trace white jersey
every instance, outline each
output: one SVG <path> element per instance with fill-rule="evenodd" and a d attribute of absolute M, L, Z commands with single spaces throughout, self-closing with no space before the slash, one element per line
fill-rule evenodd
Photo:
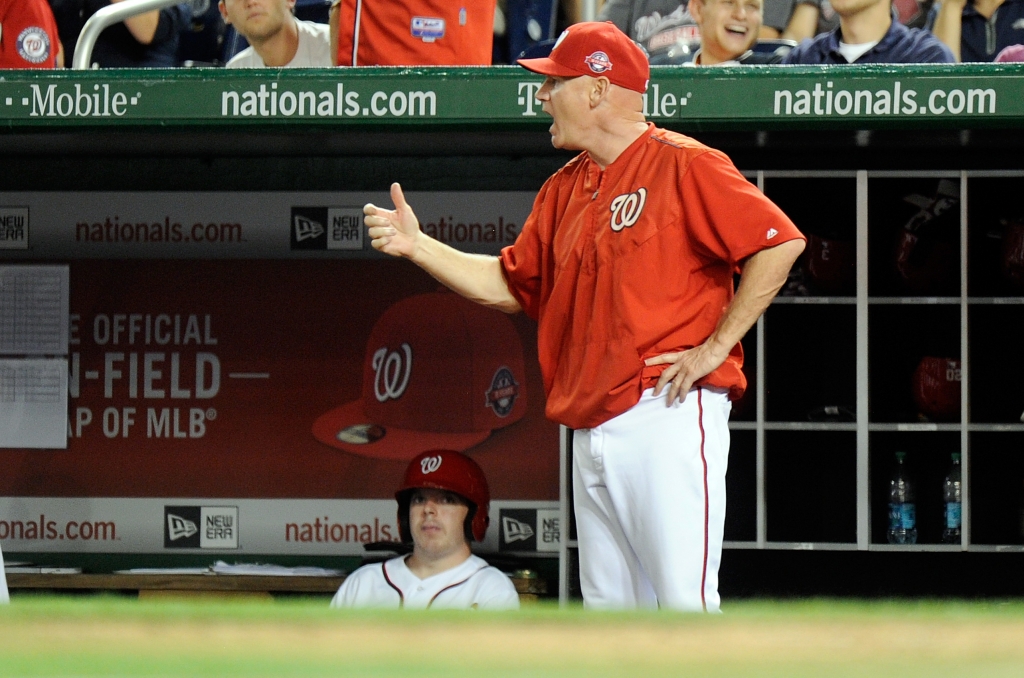
<path fill-rule="evenodd" d="M 289 68 L 301 68 L 332 67 L 329 29 L 329 25 L 305 21 L 296 19 L 299 42 L 295 57 L 284 67 Z M 250 46 L 238 53 L 226 64 L 226 68 L 261 68 L 266 67 L 262 58 L 255 52 L 254 48 Z"/>
<path fill-rule="evenodd" d="M 426 609 L 515 609 L 519 607 L 518 595 L 508 576 L 476 556 L 471 556 L 458 566 L 424 579 L 417 577 L 406 565 L 404 555 L 384 562 L 366 565 L 358 569 L 346 578 L 331 602 L 333 608 L 360 607 Z"/>
<path fill-rule="evenodd" d="M 0 604 L 9 603 L 9 597 L 6 579 L 3 560 L 2 550 L 0 550 Z"/>

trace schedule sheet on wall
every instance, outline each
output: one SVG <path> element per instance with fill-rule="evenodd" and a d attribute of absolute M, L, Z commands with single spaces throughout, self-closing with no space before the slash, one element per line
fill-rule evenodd
<path fill-rule="evenodd" d="M 10 265 L 0 267 L 0 447 L 66 448 L 67 434 L 68 375 L 66 356 L 68 352 L 69 270 L 67 266 L 36 266 Z"/>

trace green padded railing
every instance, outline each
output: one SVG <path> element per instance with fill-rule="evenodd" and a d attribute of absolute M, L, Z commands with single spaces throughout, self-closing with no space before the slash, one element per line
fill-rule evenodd
<path fill-rule="evenodd" d="M 360 127 L 399 129 L 429 126 L 471 129 L 544 129 L 549 120 L 533 97 L 542 79 L 516 66 L 471 68 L 404 68 L 223 70 L 219 69 L 62 71 L 58 72 L 0 71 L 0 129 L 193 126 Z M 649 119 L 684 129 L 846 129 L 1024 127 L 1024 64 L 976 65 L 691 68 L 687 67 L 654 67 L 645 109 Z"/>

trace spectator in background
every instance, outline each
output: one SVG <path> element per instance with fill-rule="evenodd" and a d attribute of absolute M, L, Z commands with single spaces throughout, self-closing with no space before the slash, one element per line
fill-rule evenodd
<path fill-rule="evenodd" d="M 762 39 L 789 39 L 799 42 L 836 29 L 839 25 L 839 17 L 828 0 L 769 0 L 765 4 L 764 25 L 759 33 Z M 779 17 L 785 17 L 780 25 Z"/>
<path fill-rule="evenodd" d="M 51 9 L 45 0 L 0 0 L 0 68 L 23 69 L 35 69 L 63 67 L 63 56 L 56 23 Z"/>
<path fill-rule="evenodd" d="M 330 36 L 328 25 L 299 20 L 293 14 L 295 0 L 220 0 L 219 9 L 226 23 L 234 26 L 236 31 L 251 44 L 228 61 L 227 68 L 286 67 L 291 68 L 332 67 Z"/>
<path fill-rule="evenodd" d="M 458 66 L 491 65 L 496 0 L 406 0 L 402 2 L 364 2 L 360 0 L 334 0 L 330 13 L 331 46 L 336 65 L 347 66 L 392 65 L 410 66 L 423 65 L 445 65 Z"/>
<path fill-rule="evenodd" d="M 956 60 L 949 48 L 927 31 L 908 28 L 893 18 L 891 0 L 830 0 L 840 19 L 840 25 L 837 29 L 801 43 L 784 57 L 783 63 L 790 64 L 904 63 L 952 63 Z"/>
<path fill-rule="evenodd" d="M 597 21 L 611 21 L 626 35 L 645 48 L 649 56 L 658 55 L 672 45 L 683 45 L 689 48 L 687 52 L 694 53 L 700 46 L 700 31 L 696 21 L 688 9 L 688 3 L 677 0 L 607 0 L 597 15 Z M 659 59 L 655 58 L 654 63 L 660 63 Z"/>
<path fill-rule="evenodd" d="M 754 53 L 751 48 L 757 40 L 762 21 L 762 0 L 690 0 L 689 10 L 700 29 L 701 38 L 700 47 L 693 60 L 694 65 L 742 65 L 780 63 L 783 55 L 775 53 Z"/>
<path fill-rule="evenodd" d="M 179 65 L 178 50 L 180 33 L 190 23 L 191 11 L 187 5 L 179 4 L 168 8 L 146 12 L 129 18 L 104 30 L 98 38 L 90 58 L 90 63 L 103 68 L 114 67 L 124 68 L 137 67 L 175 67 Z M 66 52 L 66 63 L 71 64 L 78 37 L 86 21 L 100 9 L 125 0 L 50 0 Z"/>
<path fill-rule="evenodd" d="M 959 62 L 992 62 L 1000 51 L 1008 46 L 1024 42 L 1024 0 L 943 0 L 934 4 L 928 18 L 928 26 L 935 36 L 948 46 Z"/>

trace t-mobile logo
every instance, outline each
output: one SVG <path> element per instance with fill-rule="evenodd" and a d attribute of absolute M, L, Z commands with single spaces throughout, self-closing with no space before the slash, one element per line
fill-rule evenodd
<path fill-rule="evenodd" d="M 538 82 L 520 82 L 518 85 L 518 104 L 524 109 L 522 115 L 525 116 L 537 116 L 539 108 L 541 110 L 541 103 L 536 100 L 535 96 L 542 84 Z"/>

